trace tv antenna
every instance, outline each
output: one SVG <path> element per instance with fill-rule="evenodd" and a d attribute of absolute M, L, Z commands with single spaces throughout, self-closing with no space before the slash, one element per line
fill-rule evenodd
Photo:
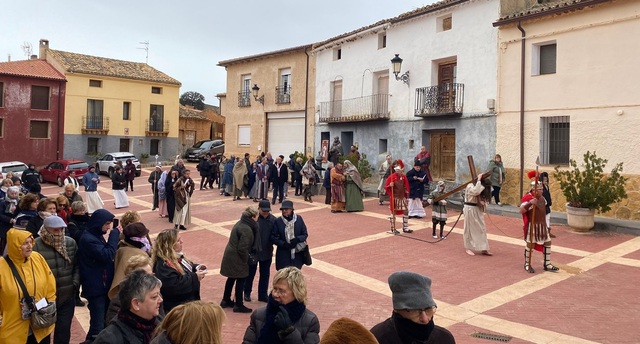
<path fill-rule="evenodd" d="M 30 60 L 32 53 L 32 47 L 31 43 L 25 41 L 21 47 L 25 54 L 28 60 L 29 58 Z"/>
<path fill-rule="evenodd" d="M 149 41 L 138 42 L 145 47 L 140 47 L 136 49 L 138 49 L 145 50 L 146 54 L 145 61 L 146 64 L 148 64 L 148 59 L 149 45 Z"/>

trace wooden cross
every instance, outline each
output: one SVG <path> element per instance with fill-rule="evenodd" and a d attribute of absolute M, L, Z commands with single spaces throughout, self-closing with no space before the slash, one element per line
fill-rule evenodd
<path fill-rule="evenodd" d="M 460 191 L 466 188 L 469 183 L 475 183 L 477 180 L 477 175 L 472 155 L 467 156 L 469 167 L 470 172 L 473 179 L 467 182 L 460 185 L 453 189 L 434 199 L 433 203 L 439 202 L 439 201 L 448 197 L 455 193 Z M 491 175 L 491 172 L 484 172 L 481 178 L 485 178 Z"/>

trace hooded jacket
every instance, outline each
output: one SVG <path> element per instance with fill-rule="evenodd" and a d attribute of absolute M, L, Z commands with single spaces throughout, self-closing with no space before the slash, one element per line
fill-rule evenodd
<path fill-rule="evenodd" d="M 111 285 L 114 275 L 114 260 L 120 233 L 119 230 L 112 230 L 109 235 L 108 241 L 105 241 L 102 232 L 102 226 L 108 221 L 112 221 L 115 215 L 104 209 L 100 209 L 93 213 L 88 223 L 85 231 L 80 238 L 78 259 L 79 263 L 81 283 L 86 297 L 92 297 L 106 295 Z"/>
<path fill-rule="evenodd" d="M 35 303 L 43 298 L 50 302 L 56 300 L 56 284 L 54 276 L 42 255 L 32 251 L 29 257 L 25 259 L 21 252 L 21 247 L 25 240 L 33 235 L 29 232 L 13 228 L 7 232 L 7 248 L 8 256 L 14 264 L 28 291 L 34 294 Z M 21 308 L 19 300 L 23 298 L 23 291 L 16 281 L 12 271 L 3 256 L 0 260 L 0 311 L 3 316 L 0 334 L 0 343 L 9 344 L 22 344 L 26 342 L 29 331 L 30 323 L 29 319 L 23 320 L 21 314 Z M 32 330 L 38 342 L 50 334 L 53 330 L 55 325 L 45 328 L 36 330 Z"/>

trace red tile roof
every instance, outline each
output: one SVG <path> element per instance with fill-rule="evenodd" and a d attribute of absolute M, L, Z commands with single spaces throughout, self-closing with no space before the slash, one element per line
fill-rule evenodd
<path fill-rule="evenodd" d="M 65 81 L 66 79 L 64 75 L 58 71 L 50 64 L 44 60 L 21 60 L 23 61 L 1 62 L 0 65 L 0 74 L 24 77 L 28 77 L 44 79 Z"/>

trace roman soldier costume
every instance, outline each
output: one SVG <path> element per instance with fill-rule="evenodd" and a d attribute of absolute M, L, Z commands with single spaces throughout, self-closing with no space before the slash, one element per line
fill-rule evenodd
<path fill-rule="evenodd" d="M 395 227 L 395 219 L 396 215 L 401 215 L 403 220 L 403 232 L 407 233 L 411 233 L 414 231 L 408 228 L 408 221 L 407 200 L 409 193 L 409 184 L 407 178 L 404 173 L 404 163 L 400 159 L 393 163 L 395 172 L 388 177 L 385 184 L 385 190 L 390 196 L 390 206 L 391 214 L 390 218 L 391 226 L 391 232 L 395 234 L 399 233 Z"/>

